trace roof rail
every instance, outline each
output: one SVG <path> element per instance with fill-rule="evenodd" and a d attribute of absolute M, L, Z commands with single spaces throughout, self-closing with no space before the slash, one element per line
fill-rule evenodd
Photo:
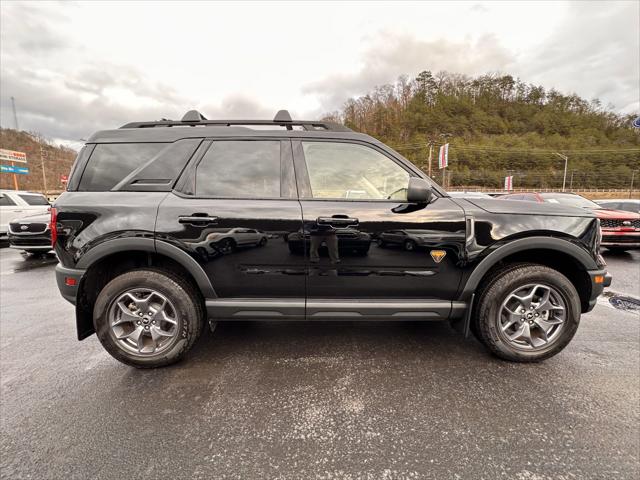
<path fill-rule="evenodd" d="M 294 126 L 300 126 L 303 130 L 312 131 L 323 131 L 348 132 L 353 131 L 346 126 L 333 122 L 292 120 L 291 116 L 287 110 L 279 110 L 273 120 L 209 120 L 196 110 L 190 110 L 184 115 L 180 121 L 166 120 L 143 122 L 134 122 L 123 125 L 120 129 L 147 128 L 185 126 L 279 126 L 284 127 L 288 130 L 292 130 Z"/>

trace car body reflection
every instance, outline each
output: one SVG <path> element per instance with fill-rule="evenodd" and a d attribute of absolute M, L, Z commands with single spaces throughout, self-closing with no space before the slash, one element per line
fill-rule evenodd
<path fill-rule="evenodd" d="M 303 254 L 305 250 L 309 251 L 309 257 L 312 262 L 317 262 L 321 256 L 329 256 L 332 262 L 336 263 L 340 262 L 340 255 L 350 255 L 365 256 L 369 251 L 371 244 L 371 235 L 351 227 L 346 228 L 327 228 L 323 229 L 319 228 L 301 230 L 288 234 L 286 238 L 291 253 L 298 254 Z"/>
<path fill-rule="evenodd" d="M 430 230 L 416 229 L 400 229 L 385 231 L 379 234 L 376 240 L 378 246 L 383 248 L 388 247 L 400 247 L 407 251 L 418 251 L 424 248 L 434 246 L 434 242 L 442 242 L 442 232 Z"/>
<path fill-rule="evenodd" d="M 241 248 L 252 247 L 261 247 L 267 244 L 268 238 L 271 236 L 255 229 L 237 227 L 229 229 L 218 229 L 208 230 L 203 241 L 197 242 L 189 242 L 191 249 L 204 259 L 210 260 L 225 254 L 229 254 Z"/>

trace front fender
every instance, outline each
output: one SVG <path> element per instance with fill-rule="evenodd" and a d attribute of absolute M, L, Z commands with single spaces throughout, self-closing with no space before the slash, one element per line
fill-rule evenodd
<path fill-rule="evenodd" d="M 475 267 L 467 279 L 462 288 L 460 296 L 460 300 L 465 301 L 469 301 L 485 275 L 492 267 L 505 258 L 515 253 L 528 250 L 543 249 L 556 251 L 568 255 L 585 267 L 585 271 L 593 270 L 597 270 L 599 267 L 594 259 L 589 252 L 577 245 L 567 240 L 554 237 L 546 237 L 534 236 L 511 241 L 497 248 L 479 262 Z"/>

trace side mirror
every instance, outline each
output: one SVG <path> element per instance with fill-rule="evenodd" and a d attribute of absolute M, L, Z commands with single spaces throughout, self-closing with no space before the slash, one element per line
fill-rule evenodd
<path fill-rule="evenodd" d="M 410 177 L 407 192 L 407 201 L 411 203 L 421 203 L 423 204 L 431 202 L 433 196 L 431 187 L 429 183 L 425 180 L 421 178 L 415 177 Z"/>

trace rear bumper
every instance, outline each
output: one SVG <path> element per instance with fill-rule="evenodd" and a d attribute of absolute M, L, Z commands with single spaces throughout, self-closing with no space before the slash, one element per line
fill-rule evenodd
<path fill-rule="evenodd" d="M 75 305 L 76 301 L 79 284 L 85 272 L 85 270 L 67 268 L 58 263 L 55 268 L 57 285 L 61 294 L 66 300 Z"/>
<path fill-rule="evenodd" d="M 595 306 L 598 298 L 602 293 L 605 288 L 610 286 L 612 282 L 612 275 L 605 270 L 592 270 L 588 272 L 591 283 L 591 295 L 589 300 L 587 309 L 583 313 L 591 311 Z"/>

